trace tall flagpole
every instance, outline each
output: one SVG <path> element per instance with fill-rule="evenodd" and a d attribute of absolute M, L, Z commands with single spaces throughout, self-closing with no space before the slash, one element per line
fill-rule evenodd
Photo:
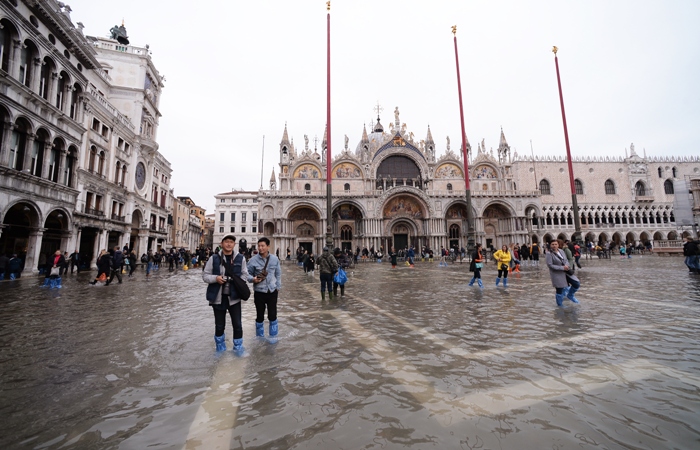
<path fill-rule="evenodd" d="M 562 90 L 557 55 L 558 48 L 555 45 L 552 50 L 555 55 L 555 63 L 558 85 L 564 133 L 566 148 L 571 191 L 575 230 L 571 240 L 575 242 L 581 240 L 581 228 L 579 212 L 576 193 L 569 141 Z"/>
<path fill-rule="evenodd" d="M 332 200 L 331 167 L 331 81 L 330 25 L 331 24 L 330 9 L 331 2 L 327 1 L 327 87 L 327 130 L 326 169 L 327 191 L 327 210 L 326 215 L 327 219 L 326 236 L 326 245 L 332 250 L 333 245 L 332 228 Z"/>
<path fill-rule="evenodd" d="M 466 143 L 467 142 L 465 129 L 461 85 L 461 81 L 458 54 L 456 31 L 456 25 L 451 28 L 454 36 L 454 43 L 456 63 L 458 91 L 461 126 L 462 140 L 462 151 L 464 166 L 464 172 L 467 208 L 467 250 L 471 253 L 475 244 L 475 232 L 470 185 L 467 148 Z"/>
<path fill-rule="evenodd" d="M 264 160 L 264 145 L 265 137 L 263 134 L 262 151 L 261 171 L 261 179 L 260 190 L 264 189 L 263 188 L 263 180 Z"/>

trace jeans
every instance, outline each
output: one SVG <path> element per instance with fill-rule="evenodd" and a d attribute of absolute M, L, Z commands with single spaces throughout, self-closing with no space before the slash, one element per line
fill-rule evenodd
<path fill-rule="evenodd" d="M 333 274 L 329 273 L 321 273 L 320 275 L 321 287 L 321 292 L 326 292 L 324 291 L 328 290 L 328 292 L 332 292 L 332 286 Z"/>
<path fill-rule="evenodd" d="M 278 291 L 276 290 L 272 292 L 267 293 L 263 292 L 254 292 L 254 301 L 256 309 L 256 322 L 260 323 L 264 322 L 264 317 L 266 306 L 268 313 L 268 320 L 271 322 L 277 320 L 277 307 Z"/>
<path fill-rule="evenodd" d="M 226 319 L 226 311 L 230 314 L 233 330 L 233 339 L 239 339 L 243 337 L 242 318 L 241 302 L 240 301 L 235 304 L 230 306 L 226 309 L 218 309 L 212 305 L 212 308 L 214 312 L 215 320 L 215 335 L 220 336 L 224 334 Z"/>

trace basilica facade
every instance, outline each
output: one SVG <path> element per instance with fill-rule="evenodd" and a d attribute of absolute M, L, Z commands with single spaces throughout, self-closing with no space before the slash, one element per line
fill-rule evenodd
<path fill-rule="evenodd" d="M 405 248 L 467 246 L 467 210 L 464 164 L 461 153 L 452 149 L 448 136 L 445 148 L 438 149 L 429 126 L 424 139 L 418 141 L 401 121 L 396 107 L 393 122 L 386 131 L 379 117 L 369 133 L 365 130 L 355 148 L 351 150 L 346 136 L 344 149 L 331 160 L 332 204 L 331 224 L 334 246 L 342 248 Z M 685 180 L 694 186 L 695 204 L 700 206 L 700 158 L 649 158 L 639 156 L 631 145 L 624 158 L 579 158 L 573 164 L 583 239 L 594 242 L 652 242 L 656 246 L 678 246 L 680 237 L 693 231 L 680 229 L 676 224 L 674 214 L 674 181 Z M 512 152 L 502 129 L 498 149 L 487 150 L 483 139 L 474 152 L 467 142 L 471 195 L 477 242 L 498 247 L 504 244 L 542 242 L 557 238 L 570 239 L 575 231 L 572 211 L 570 182 L 565 158 L 522 158 Z M 307 137 L 303 149 L 296 149 L 285 126 L 279 149 L 279 171 L 271 176 L 269 190 L 260 191 L 259 204 L 260 218 L 259 229 L 281 251 L 303 247 L 317 253 L 325 245 L 326 215 L 326 138 L 319 149 L 310 149 Z"/>

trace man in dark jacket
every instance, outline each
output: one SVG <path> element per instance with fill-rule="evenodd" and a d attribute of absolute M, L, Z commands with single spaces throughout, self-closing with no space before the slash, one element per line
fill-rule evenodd
<path fill-rule="evenodd" d="M 683 247 L 683 253 L 685 257 L 685 263 L 688 268 L 690 273 L 700 273 L 700 248 L 699 241 L 694 241 L 692 237 L 686 237 L 687 241 Z"/>
<path fill-rule="evenodd" d="M 113 280 L 116 275 L 119 284 L 123 283 L 122 282 L 122 277 L 121 275 L 123 267 L 124 260 L 124 256 L 122 252 L 119 248 L 119 246 L 115 246 L 114 249 L 112 266 L 110 278 L 105 285 L 109 285 Z"/>
<path fill-rule="evenodd" d="M 80 273 L 80 255 L 77 249 L 69 256 L 70 262 L 70 266 L 71 274 L 73 273 L 73 269 L 77 267 L 77 272 Z"/>

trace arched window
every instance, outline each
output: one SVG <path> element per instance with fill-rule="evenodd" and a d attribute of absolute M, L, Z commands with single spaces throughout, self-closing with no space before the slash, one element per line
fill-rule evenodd
<path fill-rule="evenodd" d="M 644 184 L 640 181 L 638 181 L 635 186 L 635 192 L 637 196 L 645 196 L 646 194 L 646 188 Z"/>
<path fill-rule="evenodd" d="M 306 183 L 304 186 L 304 190 L 306 191 L 310 191 L 311 189 L 311 187 L 309 183 Z"/>
<path fill-rule="evenodd" d="M 34 60 L 38 55 L 38 51 L 34 43 L 26 39 L 20 51 L 19 72 L 19 81 L 27 87 L 31 88 L 34 75 Z"/>
<path fill-rule="evenodd" d="M 670 181 L 672 180 L 666 180 L 664 183 L 664 188 L 665 194 L 674 194 L 674 187 L 672 182 Z"/>
<path fill-rule="evenodd" d="M 90 155 L 89 153 L 88 170 L 94 173 L 95 169 L 95 163 L 97 154 L 97 150 L 95 146 L 91 146 Z"/>
<path fill-rule="evenodd" d="M 344 241 L 351 241 L 352 239 L 352 229 L 349 225 L 345 225 L 341 227 L 341 240 Z"/>
<path fill-rule="evenodd" d="M 117 184 L 119 183 L 119 180 L 121 168 L 121 162 L 119 161 L 117 161 L 115 169 L 115 172 L 114 183 Z"/>
<path fill-rule="evenodd" d="M 448 191 L 452 191 L 453 189 L 452 184 L 450 183 L 447 184 L 447 189 Z"/>
<path fill-rule="evenodd" d="M 64 170 L 64 177 L 63 184 L 69 187 L 73 187 L 73 177 L 75 169 L 74 165 L 77 158 L 77 153 L 75 147 L 70 147 L 66 159 L 66 164 Z"/>
<path fill-rule="evenodd" d="M 548 181 L 543 179 L 544 180 L 541 180 L 539 184 L 539 188 L 541 193 L 541 195 L 551 195 L 550 184 Z"/>
<path fill-rule="evenodd" d="M 99 175 L 104 175 L 106 156 L 104 151 L 101 151 L 99 154 L 98 170 L 97 171 Z"/>
<path fill-rule="evenodd" d="M 658 174 L 659 178 L 663 178 L 663 170 L 660 166 L 658 169 Z"/>
<path fill-rule="evenodd" d="M 449 230 L 449 239 L 459 239 L 460 230 L 460 226 L 456 224 L 451 224 Z"/>
<path fill-rule="evenodd" d="M 575 179 L 574 181 L 575 187 L 575 193 L 578 195 L 582 195 L 584 194 L 583 190 L 583 186 L 581 181 L 579 179 Z"/>
<path fill-rule="evenodd" d="M 345 183 L 344 186 L 344 190 L 346 191 L 350 191 L 350 185 L 349 183 Z"/>
<path fill-rule="evenodd" d="M 52 76 L 55 71 L 55 65 L 49 57 L 45 57 L 41 67 L 40 74 L 39 95 L 46 100 L 50 100 L 50 92 L 49 92 L 51 88 Z"/>
<path fill-rule="evenodd" d="M 672 169 L 672 176 L 673 178 L 677 178 L 677 169 L 678 168 L 674 167 Z"/>
<path fill-rule="evenodd" d="M 79 101 L 82 94 L 82 89 L 78 83 L 75 83 L 73 86 L 71 98 L 70 109 L 70 116 L 72 120 L 77 120 L 79 107 Z"/>
<path fill-rule="evenodd" d="M 605 181 L 605 193 L 608 195 L 613 195 L 616 193 L 615 186 L 612 180 L 609 179 Z"/>

